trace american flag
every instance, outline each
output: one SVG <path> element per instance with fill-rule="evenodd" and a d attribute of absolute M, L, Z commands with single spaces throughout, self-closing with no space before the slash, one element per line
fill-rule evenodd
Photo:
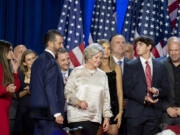
<path fill-rule="evenodd" d="M 72 66 L 76 67 L 77 66 L 78 66 L 84 62 L 83 56 L 84 46 L 84 42 L 83 27 L 82 18 L 82 14 L 80 6 L 80 0 L 65 0 L 63 6 L 60 17 L 58 27 L 58 31 L 63 35 L 64 41 L 64 47 L 68 50 L 70 57 Z"/>
<path fill-rule="evenodd" d="M 153 38 L 155 42 L 155 47 L 154 47 L 152 52 L 155 58 L 156 57 L 160 57 L 164 55 L 165 55 L 166 51 L 163 50 L 163 48 L 166 44 L 167 39 L 171 36 L 171 32 L 172 28 L 171 27 L 171 23 L 168 11 L 168 4 L 167 0 L 129 0 L 129 2 L 127 10 L 122 33 L 125 37 L 127 41 L 132 42 L 134 38 L 138 36 L 139 35 L 145 35 L 149 36 Z"/>
<path fill-rule="evenodd" d="M 178 8 L 178 4 L 180 0 L 168 0 L 168 8 L 171 21 L 172 25 L 173 32 L 175 29 L 176 20 Z"/>
<path fill-rule="evenodd" d="M 175 28 L 174 32 L 175 36 L 176 36 L 180 37 L 180 1 L 179 4 L 177 15 Z"/>
<path fill-rule="evenodd" d="M 96 0 L 94 7 L 92 20 L 91 29 L 91 33 L 92 39 L 95 43 L 96 42 L 100 39 L 108 39 L 113 35 L 117 33 L 117 27 L 115 17 L 115 2 L 111 0 Z"/>

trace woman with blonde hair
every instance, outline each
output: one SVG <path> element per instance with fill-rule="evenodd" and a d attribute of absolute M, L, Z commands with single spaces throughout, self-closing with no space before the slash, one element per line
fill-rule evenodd
<path fill-rule="evenodd" d="M 115 64 L 112 61 L 111 63 L 110 56 L 111 54 L 110 45 L 109 41 L 105 39 L 101 39 L 103 40 L 99 40 L 99 42 L 98 42 L 102 47 L 104 50 L 104 57 L 100 66 L 100 70 L 101 68 L 106 74 L 108 78 L 109 89 L 110 95 L 111 109 L 113 113 L 114 116 L 110 118 L 110 127 L 108 131 L 106 133 L 110 135 L 118 135 L 118 129 L 120 128 L 123 111 L 123 98 L 122 81 L 122 73 L 119 65 Z"/>
<path fill-rule="evenodd" d="M 14 128 L 15 135 L 22 135 L 20 134 L 32 135 L 33 133 L 33 122 L 31 118 L 30 117 L 30 111 L 29 104 L 30 92 L 29 85 L 30 83 L 31 67 L 34 61 L 37 57 L 37 54 L 33 51 L 29 49 L 27 49 L 22 55 L 20 64 L 20 68 L 19 77 L 21 85 L 20 90 L 18 91 L 16 95 L 18 103 L 16 117 L 15 126 L 15 130 Z"/>

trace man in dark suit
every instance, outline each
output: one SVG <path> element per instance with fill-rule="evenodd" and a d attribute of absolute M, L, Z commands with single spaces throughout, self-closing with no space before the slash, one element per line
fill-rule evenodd
<path fill-rule="evenodd" d="M 167 43 L 169 57 L 166 58 L 161 61 L 166 65 L 166 67 L 168 72 L 170 89 L 168 96 L 168 100 L 165 101 L 167 101 L 165 104 L 165 112 L 163 118 L 163 122 L 164 126 L 167 125 L 180 125 L 180 39 L 177 37 L 172 37 L 168 39 L 168 45 Z"/>
<path fill-rule="evenodd" d="M 69 54 L 65 48 L 63 48 L 57 52 L 57 57 L 56 59 L 61 69 L 61 72 L 63 76 L 64 85 L 65 85 L 70 74 L 73 69 L 71 68 L 70 67 L 70 58 Z M 68 127 L 67 116 L 67 105 L 65 102 L 64 115 L 65 113 L 64 118 L 64 122 L 63 127 Z"/>
<path fill-rule="evenodd" d="M 63 48 L 57 52 L 57 58 L 56 59 L 61 69 L 61 72 L 63 76 L 64 81 L 64 85 L 65 85 L 69 75 L 70 75 L 70 74 L 72 70 L 72 68 L 70 68 L 70 58 L 69 54 L 65 48 Z"/>
<path fill-rule="evenodd" d="M 31 76 L 30 89 L 31 93 L 30 102 L 30 106 L 32 109 L 31 115 L 34 120 L 35 120 L 35 124 L 34 135 L 48 135 L 60 129 L 63 123 L 64 109 L 64 87 L 63 80 L 59 66 L 57 62 L 56 61 L 55 56 L 58 50 L 60 50 L 63 46 L 63 38 L 61 34 L 57 31 L 55 30 L 50 30 L 45 34 L 44 41 L 46 47 L 45 51 L 40 55 L 32 65 Z"/>
<path fill-rule="evenodd" d="M 114 67 L 117 63 L 121 68 L 122 72 L 123 76 L 122 75 L 123 81 L 124 83 L 124 74 L 126 71 L 126 67 L 128 60 L 129 62 L 128 58 L 124 57 L 125 49 L 126 40 L 125 40 L 124 36 L 119 34 L 116 34 L 114 35 L 110 38 L 111 52 L 112 53 L 110 57 L 110 66 Z M 124 117 L 124 115 L 123 113 L 121 125 L 119 130 L 119 134 L 121 135 L 125 135 L 126 133 L 126 121 Z M 123 108 L 124 110 L 127 100 L 127 99 L 124 94 L 123 97 L 124 97 L 123 104 Z M 124 92 L 124 87 L 123 90 Z"/>
<path fill-rule="evenodd" d="M 150 54 L 153 44 L 154 44 L 152 39 L 144 36 L 140 36 L 139 38 L 135 39 L 134 44 L 136 45 L 136 49 L 137 53 L 140 57 L 137 59 L 129 62 L 126 68 L 126 71 L 124 77 L 124 92 L 128 99 L 128 101 L 125 112 L 125 116 L 127 119 L 127 135 L 154 135 L 154 134 L 159 132 L 159 127 L 161 119 L 162 111 L 162 104 L 167 95 L 169 87 L 168 82 L 166 70 L 165 66 L 161 63 L 153 59 L 152 58 Z"/>
<path fill-rule="evenodd" d="M 126 41 L 123 35 L 117 34 L 113 35 L 110 39 L 111 49 L 112 53 L 111 51 L 112 54 L 110 58 L 111 65 L 112 64 L 116 64 L 120 65 L 123 75 L 126 69 L 125 66 L 126 68 L 126 63 L 129 61 L 128 58 L 124 57 L 125 47 L 124 49 L 126 42 Z"/>

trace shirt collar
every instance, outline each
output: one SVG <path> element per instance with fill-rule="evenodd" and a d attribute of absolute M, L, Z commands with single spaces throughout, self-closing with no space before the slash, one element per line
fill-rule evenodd
<path fill-rule="evenodd" d="M 114 56 L 113 57 L 114 60 L 117 64 L 119 60 L 120 61 L 121 60 L 123 63 L 124 59 L 124 55 L 122 59 L 118 60 L 120 59 L 118 59 Z"/>
<path fill-rule="evenodd" d="M 151 57 L 147 60 L 140 56 L 140 60 L 142 63 L 146 63 L 144 62 L 148 61 L 148 63 L 152 63 L 152 57 Z"/>
<path fill-rule="evenodd" d="M 49 53 L 55 58 L 55 54 L 50 50 L 46 49 L 44 50 Z"/>

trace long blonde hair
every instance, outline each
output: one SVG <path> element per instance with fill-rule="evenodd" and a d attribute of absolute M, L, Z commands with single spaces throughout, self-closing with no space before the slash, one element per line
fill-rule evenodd
<path fill-rule="evenodd" d="M 115 70 L 115 68 L 116 64 L 112 62 L 113 60 L 112 61 L 112 56 L 110 54 L 110 57 L 108 59 L 108 65 L 111 71 Z M 102 39 L 98 40 L 98 42 L 102 47 L 104 43 L 108 43 L 110 46 L 110 42 L 106 39 Z M 101 66 L 100 67 L 101 69 Z"/>

